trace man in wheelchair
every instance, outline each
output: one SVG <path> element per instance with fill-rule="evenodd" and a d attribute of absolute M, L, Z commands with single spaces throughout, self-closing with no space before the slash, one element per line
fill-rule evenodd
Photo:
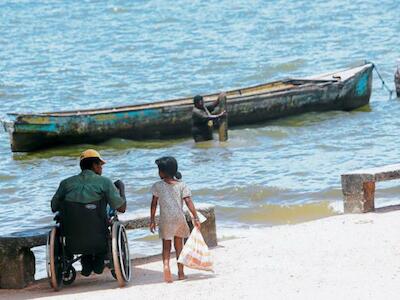
<path fill-rule="evenodd" d="M 97 151 L 89 149 L 81 153 L 80 160 L 81 173 L 61 181 L 57 190 L 51 201 L 51 211 L 59 213 L 58 221 L 59 225 L 53 239 L 57 241 L 57 235 L 61 235 L 59 247 L 54 241 L 50 254 L 56 257 L 53 261 L 57 262 L 56 251 L 62 252 L 57 248 L 62 248 L 63 259 L 59 258 L 60 264 L 74 270 L 72 264 L 74 260 L 74 256 L 79 254 L 82 267 L 81 275 L 89 276 L 93 271 L 98 274 L 102 273 L 105 266 L 104 261 L 112 260 L 110 248 L 111 240 L 110 235 L 111 217 L 107 212 L 107 205 L 110 211 L 126 212 L 126 202 L 123 183 L 119 180 L 114 183 L 109 179 L 101 175 L 103 166 L 105 162 Z M 123 234 L 125 250 L 129 266 L 129 250 L 127 245 L 126 234 L 122 224 L 118 222 L 121 229 L 116 234 L 120 240 Z M 58 288 L 57 280 L 52 285 L 55 289 Z M 119 240 L 117 249 L 121 250 L 121 244 Z M 60 275 L 66 284 L 65 276 Z M 115 271 L 112 267 L 113 276 L 115 277 Z M 121 255 L 117 254 L 117 261 Z M 50 241 L 52 232 L 50 232 L 49 239 Z M 51 248 L 51 240 L 48 245 Z M 57 273 L 54 269 L 52 273 Z M 56 271 L 57 266 L 53 267 Z M 117 219 L 115 215 L 113 219 Z"/>

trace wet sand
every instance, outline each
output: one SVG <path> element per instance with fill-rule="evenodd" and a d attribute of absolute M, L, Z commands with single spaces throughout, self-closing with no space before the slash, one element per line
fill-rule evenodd
<path fill-rule="evenodd" d="M 278 226 L 260 229 L 253 229 L 241 233 L 244 237 L 221 242 L 219 247 L 212 250 L 215 260 L 215 274 L 187 269 L 188 280 L 167 284 L 163 282 L 161 261 L 157 259 L 135 263 L 132 282 L 125 288 L 120 289 L 107 270 L 105 275 L 88 278 L 78 278 L 72 286 L 65 287 L 59 292 L 54 292 L 50 289 L 46 280 L 40 281 L 23 290 L 0 290 L 0 299 L 134 299 L 280 299 L 396 299 L 400 291 L 400 210 L 359 215 L 341 215 L 295 225 Z M 176 267 L 174 263 L 173 270 L 176 280 Z"/>

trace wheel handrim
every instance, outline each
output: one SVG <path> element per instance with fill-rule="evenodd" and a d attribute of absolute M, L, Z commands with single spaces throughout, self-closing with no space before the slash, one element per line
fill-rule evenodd
<path fill-rule="evenodd" d="M 128 241 L 126 233 L 124 226 L 120 226 L 119 231 L 118 245 L 119 253 L 119 262 L 121 266 L 121 272 L 123 276 L 125 281 L 130 281 L 131 275 L 130 257 Z"/>
<path fill-rule="evenodd" d="M 49 281 L 50 285 L 51 283 L 51 276 L 50 259 L 50 248 L 51 232 L 53 231 L 50 231 L 47 237 L 46 248 L 46 270 Z"/>
<path fill-rule="evenodd" d="M 118 222 L 115 222 L 112 227 L 112 247 L 113 267 L 120 287 L 124 287 L 126 284 L 126 282 L 130 280 L 130 269 L 126 270 L 127 264 L 124 264 L 123 261 L 129 259 L 129 250 L 125 243 L 121 244 L 121 237 L 125 237 L 126 242 L 126 235 L 122 235 L 124 228 L 122 224 Z M 121 260 L 120 250 L 121 252 L 123 248 L 125 252 L 125 259 Z M 121 246 L 126 245 L 123 247 Z"/>

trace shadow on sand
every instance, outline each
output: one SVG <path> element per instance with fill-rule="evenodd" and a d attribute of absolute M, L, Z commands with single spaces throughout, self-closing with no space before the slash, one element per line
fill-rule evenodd
<path fill-rule="evenodd" d="M 70 286 L 65 286 L 59 291 L 55 292 L 50 286 L 47 279 L 41 279 L 35 282 L 24 289 L 18 290 L 0 290 L 0 299 L 15 300 L 23 300 L 27 299 L 52 297 L 66 295 L 76 295 L 96 291 L 118 289 L 118 283 L 111 275 L 109 270 L 105 269 L 102 275 L 92 275 L 87 278 L 78 274 L 74 283 Z M 153 257 L 149 257 L 144 259 L 135 259 L 132 264 L 133 270 L 132 278 L 125 288 L 147 285 L 164 283 L 162 271 L 156 271 L 149 269 L 147 269 L 141 265 L 157 261 L 160 261 L 160 270 L 161 266 L 160 256 L 158 255 Z M 214 278 L 215 274 L 203 273 L 196 273 L 194 274 L 190 274 L 185 281 L 193 281 Z M 177 281 L 177 276 L 174 274 L 174 281 Z"/>
<path fill-rule="evenodd" d="M 383 207 L 375 208 L 375 213 L 384 213 L 400 210 L 400 205 L 392 205 Z"/>

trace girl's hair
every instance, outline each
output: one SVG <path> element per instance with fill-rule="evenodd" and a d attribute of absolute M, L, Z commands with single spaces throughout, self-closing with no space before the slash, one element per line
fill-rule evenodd
<path fill-rule="evenodd" d="M 168 157 L 162 157 L 156 160 L 155 162 L 160 170 L 168 176 L 172 178 L 181 179 L 182 177 L 181 173 L 179 172 L 178 171 L 178 164 L 175 158 L 170 156 L 166 156 Z"/>

